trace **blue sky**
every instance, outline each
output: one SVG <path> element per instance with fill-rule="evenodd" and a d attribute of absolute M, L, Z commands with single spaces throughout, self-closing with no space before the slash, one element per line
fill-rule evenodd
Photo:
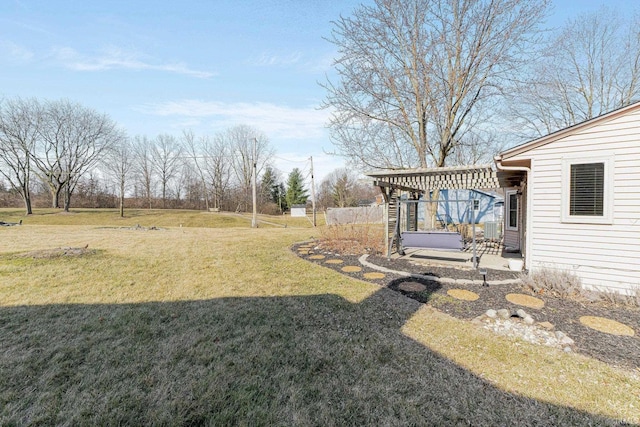
<path fill-rule="evenodd" d="M 161 133 L 180 135 L 183 129 L 192 129 L 197 135 L 212 134 L 237 124 L 251 125 L 264 132 L 277 152 L 276 165 L 285 175 L 295 166 L 308 171 L 308 157 L 313 156 L 316 177 L 320 179 L 335 168 L 343 165 L 342 159 L 326 155 L 333 150 L 324 126 L 328 113 L 317 108 L 325 94 L 319 83 L 328 73 L 336 49 L 322 37 L 330 36 L 331 22 L 343 14 L 347 15 L 362 1 L 352 0 L 100 0 L 0 0 L 0 97 L 36 97 L 40 99 L 68 99 L 108 114 L 131 135 L 155 136 Z M 603 2 L 584 0 L 557 0 L 549 24 L 560 25 L 568 17 L 598 8 Z M 606 3 L 621 11 L 633 11 L 636 1 L 611 1 Z"/>

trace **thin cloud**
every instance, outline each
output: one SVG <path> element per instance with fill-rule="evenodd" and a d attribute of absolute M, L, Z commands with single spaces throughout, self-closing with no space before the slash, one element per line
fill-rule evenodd
<path fill-rule="evenodd" d="M 165 117 L 175 117 L 180 120 L 201 118 L 204 124 L 206 118 L 214 128 L 223 128 L 243 123 L 250 124 L 264 132 L 272 138 L 283 139 L 302 139 L 322 137 L 325 133 L 325 126 L 329 113 L 325 110 L 319 110 L 314 107 L 295 108 L 267 103 L 260 102 L 252 103 L 236 103 L 208 102 L 196 100 L 184 100 L 153 104 L 148 104 L 139 109 L 147 114 Z"/>
<path fill-rule="evenodd" d="M 185 63 L 179 62 L 175 63 L 155 64 L 141 60 L 136 54 L 116 48 L 111 48 L 107 49 L 99 56 L 91 57 L 82 55 L 74 49 L 69 47 L 58 47 L 53 49 L 52 56 L 67 68 L 78 71 L 101 71 L 117 69 L 138 70 L 154 70 L 186 75 L 198 78 L 211 78 L 215 73 L 191 69 Z"/>
<path fill-rule="evenodd" d="M 288 55 L 278 55 L 272 54 L 268 52 L 263 52 L 259 57 L 249 59 L 248 63 L 255 66 L 262 67 L 278 67 L 289 66 L 297 64 L 301 61 L 303 55 L 299 52 L 295 52 Z"/>
<path fill-rule="evenodd" d="M 10 41 L 6 40 L 0 40 L 0 53 L 5 57 L 15 62 L 27 62 L 31 60 L 34 56 L 33 52 L 27 48 Z"/>

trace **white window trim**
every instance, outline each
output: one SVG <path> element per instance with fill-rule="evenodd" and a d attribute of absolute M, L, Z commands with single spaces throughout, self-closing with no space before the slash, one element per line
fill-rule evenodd
<path fill-rule="evenodd" d="M 518 190 L 506 190 L 505 193 L 505 229 L 511 231 L 518 231 L 519 227 L 518 227 L 520 220 L 521 199 L 518 196 Z M 515 194 L 516 196 L 517 204 L 516 223 L 515 227 L 510 226 L 510 213 L 511 207 L 510 196 Z"/>
<path fill-rule="evenodd" d="M 561 208 L 561 222 L 566 223 L 603 224 L 613 224 L 614 177 L 614 155 L 609 156 L 587 157 L 567 157 L 562 159 Z M 570 191 L 571 165 L 576 164 L 586 164 L 588 163 L 604 163 L 604 181 L 603 216 L 570 215 Z"/>

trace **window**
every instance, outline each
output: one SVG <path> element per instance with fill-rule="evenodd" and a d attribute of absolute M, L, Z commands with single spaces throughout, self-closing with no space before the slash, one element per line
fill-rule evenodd
<path fill-rule="evenodd" d="M 516 191 L 506 191 L 506 199 L 507 204 L 506 208 L 507 214 L 507 219 L 506 228 L 510 230 L 518 230 L 518 208 L 519 210 L 518 201 L 518 195 Z"/>
<path fill-rule="evenodd" d="M 613 208 L 613 155 L 596 158 L 571 158 L 563 160 L 562 207 L 562 221 L 572 223 L 590 223 L 611 224 Z"/>
<path fill-rule="evenodd" d="M 569 212 L 571 216 L 581 215 L 588 216 L 603 216 L 604 190 L 604 163 L 586 163 L 582 164 L 570 164 L 570 199 Z"/>

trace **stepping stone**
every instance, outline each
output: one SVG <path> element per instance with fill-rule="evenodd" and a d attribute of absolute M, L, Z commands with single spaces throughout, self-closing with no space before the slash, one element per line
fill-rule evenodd
<path fill-rule="evenodd" d="M 594 316 L 583 316 L 579 318 L 580 323 L 592 329 L 608 334 L 620 336 L 634 336 L 635 334 L 634 330 L 630 327 L 624 324 L 611 319 Z"/>
<path fill-rule="evenodd" d="M 362 271 L 362 268 L 358 266 L 346 266 L 342 268 L 343 273 L 344 272 L 353 273 Z"/>
<path fill-rule="evenodd" d="M 363 274 L 364 278 L 372 280 L 381 279 L 385 278 L 385 274 L 377 272 L 370 272 Z"/>
<path fill-rule="evenodd" d="M 548 330 L 550 330 L 554 329 L 554 325 L 551 323 L 547 321 L 542 321 L 544 322 L 538 322 L 538 326 L 542 327 Z"/>
<path fill-rule="evenodd" d="M 342 264 L 343 262 L 343 260 L 339 259 L 332 259 L 325 261 L 325 263 L 330 264 Z"/>
<path fill-rule="evenodd" d="M 515 293 L 506 295 L 506 300 L 514 304 L 536 309 L 540 309 L 544 307 L 545 304 L 543 300 L 528 295 Z"/>
<path fill-rule="evenodd" d="M 325 258 L 325 256 L 323 255 L 313 255 L 309 256 L 309 259 L 316 260 L 320 260 Z"/>
<path fill-rule="evenodd" d="M 451 289 L 447 291 L 447 294 L 452 297 L 460 300 L 469 301 L 474 301 L 478 299 L 479 299 L 479 295 L 471 291 L 460 289 Z"/>
<path fill-rule="evenodd" d="M 403 282 L 397 287 L 400 289 L 406 292 L 416 292 L 416 293 L 425 291 L 427 289 L 426 286 L 420 283 L 416 282 Z"/>

